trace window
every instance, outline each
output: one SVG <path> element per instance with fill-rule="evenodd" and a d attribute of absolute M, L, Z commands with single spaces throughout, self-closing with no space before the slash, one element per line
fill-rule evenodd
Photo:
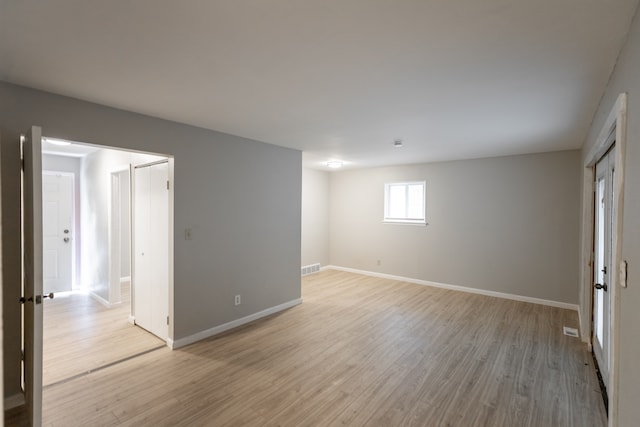
<path fill-rule="evenodd" d="M 426 224 L 425 208 L 426 194 L 426 185 L 424 181 L 419 182 L 411 182 L 389 183 L 385 184 L 384 222 L 418 224 Z"/>

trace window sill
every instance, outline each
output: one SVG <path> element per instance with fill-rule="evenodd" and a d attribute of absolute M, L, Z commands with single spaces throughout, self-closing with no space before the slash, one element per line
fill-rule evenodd
<path fill-rule="evenodd" d="M 383 220 L 383 224 L 395 225 L 399 225 L 418 226 L 425 227 L 429 225 L 429 223 L 425 222 L 417 222 L 405 221 L 397 220 L 399 221 L 387 220 Z"/>

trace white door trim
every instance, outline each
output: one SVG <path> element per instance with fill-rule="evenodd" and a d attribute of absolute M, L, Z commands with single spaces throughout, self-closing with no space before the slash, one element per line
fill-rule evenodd
<path fill-rule="evenodd" d="M 619 347 L 619 334 L 618 330 L 620 297 L 618 283 L 622 249 L 622 218 L 624 203 L 624 185 L 627 131 L 626 127 L 627 113 L 627 93 L 621 93 L 618 97 L 600 132 L 595 144 L 585 157 L 584 181 L 583 206 L 581 273 L 581 327 L 583 331 L 583 339 L 588 340 L 591 349 L 592 325 L 591 321 L 593 307 L 591 302 L 592 288 L 592 266 L 593 256 L 592 252 L 593 232 L 594 175 L 593 168 L 599 159 L 607 152 L 611 145 L 611 134 L 615 132 L 616 151 L 615 156 L 614 198 L 613 203 L 615 212 L 612 236 L 612 271 L 610 289 L 611 307 L 609 331 L 610 341 L 610 361 L 609 380 L 607 386 L 609 398 L 609 414 L 608 418 L 609 426 L 616 426 L 618 421 Z"/>
<path fill-rule="evenodd" d="M 119 181 L 121 173 L 130 171 L 130 165 L 126 164 L 113 169 L 109 173 L 109 184 L 108 223 L 109 266 L 109 282 L 108 303 L 110 307 L 121 303 L 121 268 L 121 247 L 120 243 L 121 235 L 121 221 L 120 216 L 121 198 Z"/>

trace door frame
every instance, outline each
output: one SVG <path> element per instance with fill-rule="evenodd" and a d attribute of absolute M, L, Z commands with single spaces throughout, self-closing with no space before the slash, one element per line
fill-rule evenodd
<path fill-rule="evenodd" d="M 588 344 L 589 350 L 593 350 L 592 343 L 593 329 L 592 325 L 593 309 L 592 294 L 593 280 L 594 198 L 595 164 L 611 147 L 611 135 L 615 134 L 616 151 L 615 156 L 614 198 L 613 203 L 615 214 L 613 218 L 611 266 L 610 287 L 611 295 L 609 332 L 610 358 L 609 380 L 606 385 L 609 397 L 609 409 L 608 420 L 609 426 L 617 425 L 618 419 L 619 349 L 619 311 L 620 299 L 618 283 L 619 279 L 622 248 L 622 218 L 624 203 L 624 187 L 627 129 L 627 93 L 621 93 L 617 98 L 601 129 L 595 144 L 584 157 L 583 181 L 582 228 L 580 279 L 580 324 L 582 332 L 582 339 Z"/>
<path fill-rule="evenodd" d="M 65 172 L 50 170 L 43 170 L 42 175 L 55 175 L 71 177 L 72 179 L 72 199 L 71 214 L 72 216 L 71 221 L 73 230 L 72 237 L 72 252 L 71 256 L 72 260 L 71 270 L 72 284 L 72 291 L 76 290 L 77 279 L 76 270 L 78 264 L 76 260 L 77 252 L 77 243 L 79 239 L 77 235 L 76 210 L 76 183 L 75 181 L 76 177 L 74 172 Z"/>
<path fill-rule="evenodd" d="M 109 306 L 113 306 L 122 303 L 120 288 L 121 280 L 121 220 L 120 216 L 122 195 L 120 193 L 120 174 L 124 172 L 130 173 L 130 165 L 126 164 L 110 171 L 109 176 L 110 187 L 109 192 L 108 215 L 108 234 L 109 256 Z M 129 204 L 129 216 L 131 219 L 131 204 Z M 130 255 L 132 245 L 130 241 Z M 129 229 L 131 232 L 131 225 Z"/>

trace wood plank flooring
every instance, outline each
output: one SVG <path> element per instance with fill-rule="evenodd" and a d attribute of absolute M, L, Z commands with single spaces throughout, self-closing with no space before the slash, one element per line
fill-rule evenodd
<path fill-rule="evenodd" d="M 304 303 L 277 315 L 175 351 L 163 348 L 76 379 L 51 386 L 46 390 L 43 409 L 45 426 L 151 425 L 158 426 L 605 426 L 606 418 L 589 352 L 580 340 L 562 335 L 562 325 L 577 327 L 577 314 L 572 311 L 327 270 L 302 279 Z"/>
<path fill-rule="evenodd" d="M 130 293 L 128 283 L 122 285 L 122 303 L 111 308 L 106 307 L 85 294 L 72 293 L 62 294 L 51 300 L 46 300 L 43 317 L 43 383 L 46 390 L 47 386 L 73 377 L 165 344 L 162 340 L 136 326 L 130 324 L 128 320 L 129 312 Z"/>

